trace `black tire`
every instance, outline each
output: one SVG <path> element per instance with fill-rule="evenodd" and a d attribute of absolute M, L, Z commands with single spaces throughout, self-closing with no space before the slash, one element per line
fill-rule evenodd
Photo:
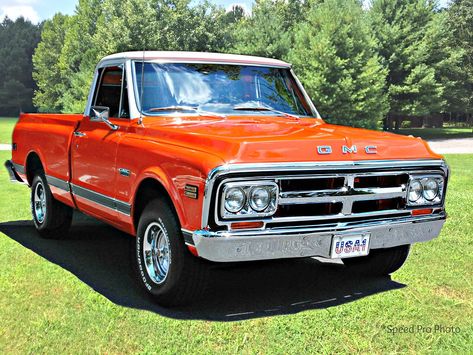
<path fill-rule="evenodd" d="M 199 299 L 203 294 L 207 285 L 209 265 L 204 261 L 192 255 L 185 244 L 178 219 L 169 202 L 165 198 L 159 197 L 149 202 L 144 209 L 139 219 L 134 257 L 135 269 L 138 281 L 153 298 L 158 303 L 164 306 L 174 306 L 183 305 Z M 153 241 L 159 246 L 160 240 L 164 240 L 163 245 L 167 245 L 170 252 L 166 252 L 164 248 L 160 254 L 159 248 L 152 248 Z M 155 266 L 161 264 L 160 259 L 163 254 L 162 260 L 169 259 L 169 263 L 162 262 L 163 268 Z M 145 260 L 144 250 L 147 250 L 148 264 Z M 168 265 L 167 272 L 162 272 L 166 267 Z M 153 280 L 150 275 L 150 271 L 153 275 Z M 148 269 L 146 265 L 151 265 Z"/>
<path fill-rule="evenodd" d="M 397 247 L 382 249 L 377 249 L 371 250 L 368 256 L 343 259 L 344 264 L 351 271 L 357 274 L 369 276 L 383 276 L 388 275 L 398 270 L 404 263 L 408 257 L 410 249 L 410 245 L 402 245 Z"/>
<path fill-rule="evenodd" d="M 34 224 L 41 237 L 49 239 L 62 239 L 67 237 L 72 220 L 73 212 L 72 208 L 54 199 L 44 174 L 37 174 L 33 179 L 31 190 L 31 211 Z M 41 203 L 37 197 L 35 201 L 35 194 L 39 194 L 41 189 L 41 196 L 45 198 Z M 44 213 L 41 215 L 37 209 L 38 203 L 42 205 Z"/>

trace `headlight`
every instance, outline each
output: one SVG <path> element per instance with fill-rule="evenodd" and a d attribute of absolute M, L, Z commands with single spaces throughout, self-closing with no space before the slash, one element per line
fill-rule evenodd
<path fill-rule="evenodd" d="M 408 206 L 418 206 L 433 205 L 441 203 L 442 201 L 444 191 L 444 177 L 441 175 L 413 175 L 410 180 L 408 190 Z"/>
<path fill-rule="evenodd" d="M 242 189 L 238 187 L 233 187 L 235 188 L 229 188 L 225 193 L 225 203 L 224 201 L 225 208 L 228 212 L 235 213 L 239 212 L 243 207 L 245 203 L 246 198 L 245 193 Z"/>
<path fill-rule="evenodd" d="M 240 182 L 231 182 L 224 184 L 221 195 L 220 210 L 221 217 L 228 219 L 265 217 L 273 215 L 276 211 L 279 192 L 278 186 L 275 182 L 269 181 L 244 181 Z"/>
<path fill-rule="evenodd" d="M 259 212 L 264 211 L 268 206 L 270 202 L 271 193 L 267 187 L 255 187 L 251 189 L 250 193 L 250 197 L 249 199 L 251 208 L 256 211 Z"/>
<path fill-rule="evenodd" d="M 409 187 L 409 192 L 408 197 L 410 202 L 414 202 L 418 200 L 422 195 L 422 185 L 420 181 L 418 180 L 412 180 Z"/>
<path fill-rule="evenodd" d="M 439 186 L 436 180 L 431 178 L 426 178 L 423 184 L 423 197 L 429 201 L 435 200 L 434 199 L 438 194 L 439 190 Z"/>

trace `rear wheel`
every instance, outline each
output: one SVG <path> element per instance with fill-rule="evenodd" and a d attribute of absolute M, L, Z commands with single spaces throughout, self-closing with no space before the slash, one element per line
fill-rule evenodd
<path fill-rule="evenodd" d="M 203 261 L 192 255 L 187 248 L 184 242 L 177 217 L 166 199 L 160 197 L 149 202 L 143 211 L 138 224 L 136 247 L 134 255 L 136 273 L 140 284 L 153 296 L 158 303 L 167 306 L 172 306 L 185 304 L 200 297 L 205 290 L 207 282 L 208 265 Z"/>
<path fill-rule="evenodd" d="M 383 276 L 388 275 L 398 270 L 404 263 L 407 259 L 410 249 L 410 245 L 397 246 L 397 247 L 382 249 L 377 249 L 371 250 L 369 256 L 343 259 L 345 266 L 355 273 L 370 276 Z"/>
<path fill-rule="evenodd" d="M 44 174 L 37 174 L 33 179 L 31 189 L 31 210 L 34 224 L 40 235 L 45 238 L 57 239 L 66 237 L 71 224 L 73 213 L 72 208 L 54 199 L 46 180 Z"/>

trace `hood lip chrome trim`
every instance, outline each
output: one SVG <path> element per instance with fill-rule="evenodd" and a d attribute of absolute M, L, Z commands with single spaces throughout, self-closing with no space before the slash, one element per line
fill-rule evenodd
<path fill-rule="evenodd" d="M 224 164 L 216 167 L 209 172 L 205 183 L 203 198 L 201 226 L 203 229 L 207 228 L 210 214 L 211 195 L 212 195 L 215 180 L 219 177 L 225 174 L 246 172 L 246 173 L 275 171 L 282 172 L 289 172 L 305 170 L 338 170 L 342 169 L 349 170 L 363 169 L 384 168 L 400 168 L 439 167 L 444 171 L 447 186 L 449 174 L 449 167 L 444 159 L 421 158 L 423 159 L 411 159 L 401 160 L 397 159 L 389 160 L 367 160 L 345 161 L 324 161 L 302 162 L 264 163 L 234 163 Z"/>

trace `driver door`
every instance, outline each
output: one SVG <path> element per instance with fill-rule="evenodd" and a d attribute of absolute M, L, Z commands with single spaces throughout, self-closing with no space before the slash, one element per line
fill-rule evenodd
<path fill-rule="evenodd" d="M 126 132 L 129 125 L 128 102 L 126 79 L 124 65 L 106 67 L 99 70 L 98 80 L 93 95 L 91 112 L 84 116 L 73 135 L 71 149 L 72 189 L 78 208 L 87 213 L 110 222 L 116 222 L 118 212 L 115 197 L 115 188 L 117 175 L 116 158 L 118 145 L 122 137 Z M 97 113 L 98 109 L 102 110 L 109 109 L 109 125 Z"/>

